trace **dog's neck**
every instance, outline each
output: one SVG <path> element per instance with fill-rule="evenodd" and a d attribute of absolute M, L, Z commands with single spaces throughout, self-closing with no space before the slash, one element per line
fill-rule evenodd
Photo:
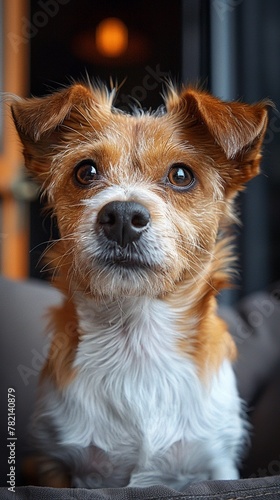
<path fill-rule="evenodd" d="M 90 346 L 93 351 L 97 349 L 104 353 L 109 349 L 113 352 L 112 344 L 115 346 L 115 351 L 123 350 L 139 359 L 143 356 L 155 357 L 156 360 L 158 354 L 157 349 L 161 346 L 164 351 L 176 350 L 176 339 L 179 340 L 180 334 L 176 329 L 174 312 L 165 302 L 159 299 L 150 299 L 146 297 L 129 297 L 107 302 L 97 302 L 90 297 L 86 297 L 78 293 L 74 298 L 81 335 L 81 342 Z M 89 352 L 87 347 L 85 352 Z"/>
<path fill-rule="evenodd" d="M 235 355 L 235 347 L 225 324 L 216 314 L 216 302 L 213 295 L 205 296 L 194 306 L 195 301 L 189 300 L 181 289 L 181 303 L 175 300 L 174 294 L 165 298 L 148 299 L 147 297 L 129 297 L 105 303 L 84 295 L 78 292 L 71 300 L 67 299 L 62 307 L 53 311 L 53 326 L 54 330 L 53 343 L 45 370 L 54 377 L 60 386 L 67 385 L 75 374 L 75 364 L 77 351 L 81 349 L 87 359 L 88 348 L 91 352 L 98 351 L 100 356 L 108 354 L 108 345 L 113 353 L 112 342 L 116 352 L 124 349 L 137 359 L 145 360 L 147 356 L 156 360 L 160 352 L 164 356 L 172 352 L 183 358 L 190 359 L 197 368 L 198 377 L 209 378 L 209 373 L 215 373 L 225 358 L 233 359 Z M 176 289 L 177 299 L 179 293 Z"/>

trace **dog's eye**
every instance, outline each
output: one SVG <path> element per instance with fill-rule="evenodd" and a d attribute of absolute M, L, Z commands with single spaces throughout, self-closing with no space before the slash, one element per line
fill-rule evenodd
<path fill-rule="evenodd" d="M 91 184 L 93 182 L 99 179 L 99 177 L 96 165 L 94 161 L 92 160 L 84 160 L 77 164 L 74 171 L 74 176 L 77 183 L 83 186 L 87 186 Z"/>
<path fill-rule="evenodd" d="M 174 186 L 180 188 L 188 188 L 193 185 L 194 181 L 195 183 L 195 178 L 192 172 L 189 167 L 182 163 L 177 163 L 173 165 L 172 165 L 169 171 L 168 176 L 168 181 Z"/>

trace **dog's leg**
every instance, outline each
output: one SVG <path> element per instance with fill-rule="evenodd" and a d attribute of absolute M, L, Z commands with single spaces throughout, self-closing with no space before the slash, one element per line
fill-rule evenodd
<path fill-rule="evenodd" d="M 183 491 L 186 486 L 198 480 L 196 475 L 186 475 L 179 472 L 172 474 L 158 470 L 148 471 L 133 473 L 129 482 L 128 487 L 147 487 L 161 484 L 177 490 L 178 491 Z M 205 474 L 199 479 L 204 480 L 208 479 L 207 475 Z"/>
<path fill-rule="evenodd" d="M 164 479 L 161 471 L 144 471 L 142 472 L 136 472 L 132 474 L 128 487 L 148 487 L 153 485 L 162 484 L 168 485 L 168 479 L 166 476 Z"/>
<path fill-rule="evenodd" d="M 228 461 L 224 460 L 214 466 L 211 471 L 211 479 L 214 480 L 232 480 L 239 479 L 239 473 L 235 465 L 230 461 Z"/>

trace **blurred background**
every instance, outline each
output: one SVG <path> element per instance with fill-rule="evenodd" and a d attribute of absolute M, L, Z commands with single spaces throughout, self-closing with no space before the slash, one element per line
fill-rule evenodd
<path fill-rule="evenodd" d="M 162 104 L 163 79 L 170 76 L 175 82 L 194 83 L 199 82 L 220 98 L 231 100 L 240 99 L 250 103 L 268 97 L 274 101 L 276 109 L 271 111 L 265 144 L 261 175 L 249 183 L 248 187 L 238 200 L 238 209 L 243 226 L 235 229 L 240 273 L 236 290 L 225 296 L 225 301 L 233 302 L 243 295 L 263 288 L 280 278 L 280 117 L 277 110 L 280 104 L 280 2 L 275 0 L 58 0 L 0 0 L 0 91 L 16 93 L 23 96 L 41 96 L 75 80 L 98 78 L 109 83 L 111 78 L 119 83 L 123 82 L 115 105 L 129 111 L 129 104 L 137 101 L 144 109 L 155 108 Z M 48 217 L 41 215 L 41 205 L 37 187 L 24 174 L 19 142 L 14 131 L 5 105 L 0 104 L 0 273 L 8 277 L 22 279 L 30 277 L 45 279 L 39 260 L 49 238 L 58 236 Z"/>

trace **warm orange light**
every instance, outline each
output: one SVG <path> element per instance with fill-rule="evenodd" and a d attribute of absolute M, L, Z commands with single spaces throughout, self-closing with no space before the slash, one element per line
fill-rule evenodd
<path fill-rule="evenodd" d="M 121 55 L 126 51 L 128 43 L 128 30 L 125 24 L 121 20 L 117 18 L 112 17 L 104 19 L 97 27 L 96 30 L 96 45 L 97 49 L 103 56 L 108 57 L 117 57 Z"/>

